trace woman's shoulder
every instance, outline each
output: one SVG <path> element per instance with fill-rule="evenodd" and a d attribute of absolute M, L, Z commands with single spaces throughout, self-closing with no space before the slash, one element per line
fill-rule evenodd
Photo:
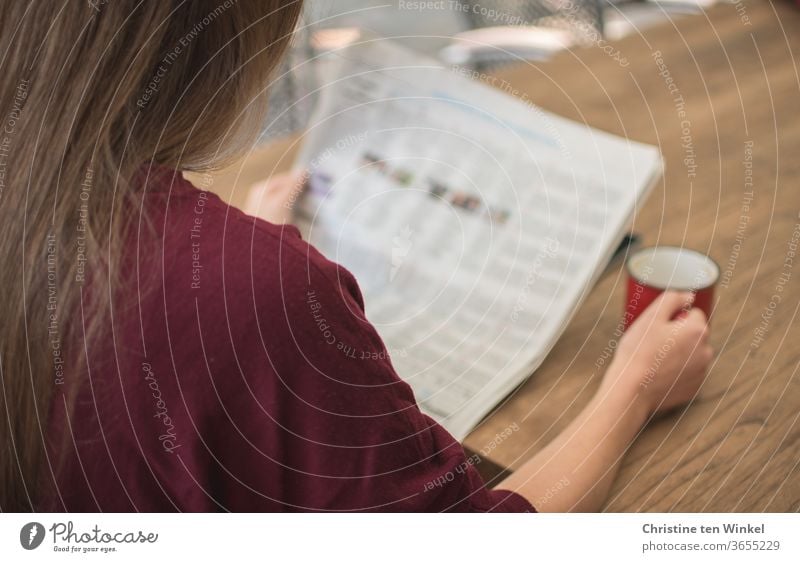
<path fill-rule="evenodd" d="M 316 290 L 339 292 L 356 300 L 359 308 L 363 308 L 360 291 L 351 273 L 338 264 L 329 260 L 304 240 L 296 226 L 274 224 L 247 214 L 223 201 L 217 194 L 196 187 L 178 172 L 157 168 L 151 175 L 146 193 L 146 203 L 156 229 L 163 229 L 156 237 L 163 248 L 165 264 L 170 264 L 168 273 L 174 273 L 177 282 L 196 291 L 242 290 L 255 284 L 262 290 L 280 290 L 285 299 L 294 296 L 299 288 L 313 281 Z"/>
<path fill-rule="evenodd" d="M 197 189 L 182 178 L 175 178 L 167 202 L 154 200 L 149 204 L 163 210 L 163 235 L 159 237 L 162 245 L 164 303 L 153 304 L 166 307 L 170 326 L 186 326 L 182 333 L 175 332 L 182 349 L 193 350 L 200 348 L 218 359 L 216 364 L 235 365 L 244 372 L 247 379 L 258 379 L 263 383 L 263 365 L 268 364 L 275 373 L 293 373 L 292 384 L 283 379 L 280 384 L 297 385 L 296 393 L 322 392 L 331 386 L 320 383 L 319 376 L 332 384 L 341 377 L 347 385 L 375 384 L 393 386 L 401 383 L 392 369 L 383 342 L 365 315 L 362 297 L 355 278 L 343 267 L 328 259 L 304 240 L 296 226 L 276 225 L 248 215 L 224 202 L 215 194 Z M 346 400 L 339 388 L 326 399 Z M 404 390 L 401 396 L 410 403 L 410 393 Z M 385 361 L 367 359 L 381 356 Z"/>

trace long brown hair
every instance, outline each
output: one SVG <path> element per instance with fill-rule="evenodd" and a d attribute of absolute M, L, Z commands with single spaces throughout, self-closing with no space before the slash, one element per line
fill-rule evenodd
<path fill-rule="evenodd" d="M 52 484 L 54 461 L 49 454 L 47 424 L 53 400 L 71 400 L 84 345 L 101 334 L 92 319 L 100 317 L 110 304 L 107 287 L 113 277 L 127 208 L 135 196 L 134 177 L 144 163 L 153 162 L 181 170 L 206 170 L 220 165 L 251 141 L 263 122 L 265 88 L 299 17 L 301 0 L 71 0 L 59 2 L 0 2 L 0 195 L 0 444 L 0 510 L 23 511 L 37 509 L 37 490 L 44 479 Z M 71 357 L 69 341 L 81 340 Z M 88 284 L 94 287 L 90 298 L 83 290 Z"/>

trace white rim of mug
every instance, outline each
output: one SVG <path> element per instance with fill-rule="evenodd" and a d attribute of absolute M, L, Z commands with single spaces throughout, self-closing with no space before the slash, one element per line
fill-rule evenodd
<path fill-rule="evenodd" d="M 639 249 L 629 256 L 626 262 L 626 269 L 631 278 L 639 284 L 661 290 L 691 291 L 696 292 L 713 287 L 718 281 L 721 273 L 719 265 L 709 256 L 695 250 L 676 246 L 652 246 Z M 672 252 L 679 254 L 673 258 L 672 275 L 677 269 L 677 263 L 680 258 L 689 257 L 697 263 L 707 267 L 706 272 L 709 278 L 707 282 L 696 285 L 691 283 L 659 282 L 651 277 L 647 279 L 643 278 L 640 271 L 636 271 L 636 261 L 647 256 L 651 256 L 661 252 Z"/>

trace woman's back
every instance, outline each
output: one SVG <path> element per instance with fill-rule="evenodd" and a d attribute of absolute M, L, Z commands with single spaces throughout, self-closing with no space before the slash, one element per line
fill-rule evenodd
<path fill-rule="evenodd" d="M 418 410 L 410 388 L 396 376 L 388 360 L 381 340 L 364 316 L 360 294 L 352 276 L 303 242 L 294 226 L 279 227 L 248 216 L 222 203 L 215 195 L 197 190 L 169 169 L 153 171 L 144 189 L 143 215 L 148 221 L 133 220 L 125 248 L 122 284 L 116 294 L 104 336 L 89 352 L 89 383 L 82 387 L 73 417 L 68 459 L 58 479 L 60 497 L 53 497 L 53 509 L 74 511 L 341 510 L 383 509 L 526 510 L 531 506 L 515 493 L 487 491 L 459 444 Z M 52 431 L 57 435 L 64 415 L 56 414 Z"/>

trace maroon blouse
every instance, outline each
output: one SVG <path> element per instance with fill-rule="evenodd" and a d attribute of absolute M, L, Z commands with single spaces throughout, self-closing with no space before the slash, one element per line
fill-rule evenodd
<path fill-rule="evenodd" d="M 63 401 L 55 400 L 51 437 L 67 430 L 67 454 L 62 469 L 56 471 L 57 492 L 43 508 L 61 511 L 300 511 L 535 511 L 523 497 L 508 491 L 488 491 L 458 442 L 417 408 L 411 388 L 396 375 L 380 337 L 366 319 L 361 295 L 353 275 L 306 244 L 293 226 L 277 226 L 245 215 L 210 193 L 198 190 L 171 170 L 152 169 L 146 181 L 143 207 L 136 214 L 121 265 L 123 274 L 105 332 L 88 351 L 89 365 L 71 423 L 64 422 Z"/>

